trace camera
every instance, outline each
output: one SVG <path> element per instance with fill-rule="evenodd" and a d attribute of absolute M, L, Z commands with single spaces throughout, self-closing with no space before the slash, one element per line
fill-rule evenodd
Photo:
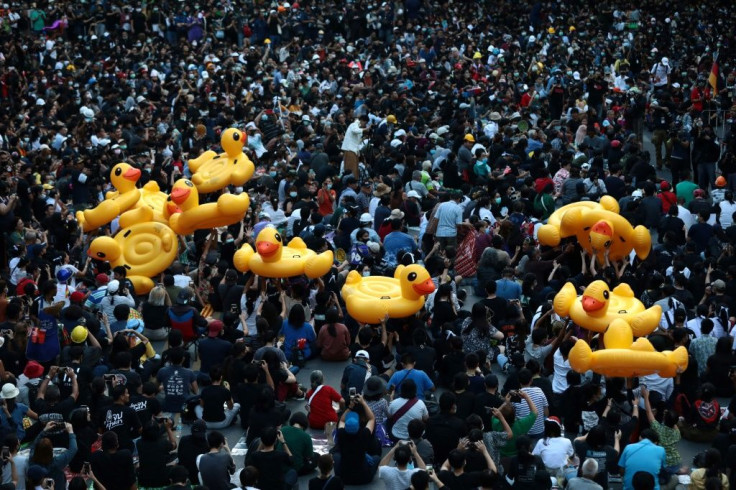
<path fill-rule="evenodd" d="M 351 400 L 355 399 L 355 398 L 357 395 L 357 391 L 355 387 L 350 387 L 349 390 L 349 396 Z"/>

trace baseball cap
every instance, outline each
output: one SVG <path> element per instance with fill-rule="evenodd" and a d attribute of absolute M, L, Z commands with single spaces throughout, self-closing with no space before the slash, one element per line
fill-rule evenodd
<path fill-rule="evenodd" d="M 208 336 L 213 337 L 214 337 L 218 336 L 221 331 L 223 330 L 224 326 L 223 322 L 219 320 L 214 320 L 209 323 L 208 328 Z"/>
<path fill-rule="evenodd" d="M 638 189 L 634 191 L 633 191 L 631 195 L 634 199 L 641 199 L 643 196 L 642 190 Z"/>
<path fill-rule="evenodd" d="M 70 302 L 73 303 L 80 303 L 85 300 L 84 299 L 85 297 L 84 293 L 83 293 L 79 291 L 74 291 L 70 296 Z"/>
<path fill-rule="evenodd" d="M 359 421 L 359 417 L 357 413 L 351 411 L 346 415 L 345 420 L 345 431 L 349 434 L 356 434 L 360 428 Z"/>
<path fill-rule="evenodd" d="M 356 358 L 362 358 L 368 360 L 370 360 L 370 356 L 368 352 L 364 350 L 360 350 L 356 352 L 355 357 Z"/>
<path fill-rule="evenodd" d="M 177 304 L 185 305 L 189 302 L 190 298 L 190 296 L 189 292 L 185 289 L 179 292 L 176 299 Z"/>
<path fill-rule="evenodd" d="M 412 190 L 407 193 L 407 197 L 412 198 L 421 199 L 421 198 L 420 194 L 416 191 L 414 190 Z"/>
<path fill-rule="evenodd" d="M 717 290 L 722 291 L 726 289 L 726 282 L 721 279 L 717 279 L 719 280 L 715 280 L 712 284 L 712 287 Z"/>
<path fill-rule="evenodd" d="M 98 284 L 103 285 L 107 285 L 109 281 L 109 277 L 105 274 L 98 274 L 95 278 L 95 280 Z"/>
<path fill-rule="evenodd" d="M 116 280 L 115 280 L 108 282 L 108 287 L 107 289 L 109 293 L 115 293 L 119 290 L 120 286 L 120 282 Z"/>
<path fill-rule="evenodd" d="M 371 213 L 362 213 L 360 217 L 360 223 L 372 223 L 373 221 L 373 217 L 369 214 Z"/>
<path fill-rule="evenodd" d="M 560 427 L 563 427 L 559 418 L 555 416 L 550 416 L 545 419 L 545 422 L 551 422 L 556 424 Z"/>

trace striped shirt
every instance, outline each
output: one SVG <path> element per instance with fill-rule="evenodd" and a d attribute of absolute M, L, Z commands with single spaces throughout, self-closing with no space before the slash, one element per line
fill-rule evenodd
<path fill-rule="evenodd" d="M 84 306 L 91 310 L 95 311 L 99 309 L 99 306 L 102 300 L 107 294 L 107 286 L 102 286 L 97 289 L 89 294 L 85 302 Z"/>
<path fill-rule="evenodd" d="M 545 408 L 549 407 L 548 401 L 542 390 L 537 387 L 525 387 L 520 390 L 527 393 L 529 397 L 537 409 L 538 415 L 528 434 L 534 436 L 538 436 L 544 434 L 544 422 L 545 418 L 544 414 Z M 521 403 L 514 403 L 515 415 L 517 419 L 524 417 L 532 413 L 526 400 L 522 398 Z"/>

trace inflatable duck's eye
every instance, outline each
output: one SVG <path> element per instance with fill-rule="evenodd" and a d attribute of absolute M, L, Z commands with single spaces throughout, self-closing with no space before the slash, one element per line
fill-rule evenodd
<path fill-rule="evenodd" d="M 407 278 L 409 281 L 413 281 L 416 280 L 417 276 L 417 274 L 413 272 L 407 276 Z"/>
<path fill-rule="evenodd" d="M 101 252 L 98 252 L 96 255 L 101 258 L 104 258 L 105 257 L 105 253 Z"/>
<path fill-rule="evenodd" d="M 240 133 L 238 132 L 234 132 L 233 134 L 233 138 L 235 141 L 239 141 L 240 137 Z"/>
<path fill-rule="evenodd" d="M 185 180 L 185 184 L 190 187 L 193 187 L 193 183 L 191 181 L 187 180 Z"/>
<path fill-rule="evenodd" d="M 115 176 L 120 176 L 122 173 L 122 169 L 121 167 L 117 167 L 115 170 Z"/>
<path fill-rule="evenodd" d="M 283 241 L 282 240 L 281 237 L 279 233 L 276 233 L 274 236 L 275 240 L 279 242 Z"/>
<path fill-rule="evenodd" d="M 604 247 L 608 248 L 609 247 L 611 246 L 611 241 L 609 240 L 610 241 L 606 241 L 604 245 Z"/>
<path fill-rule="evenodd" d="M 605 290 L 603 292 L 603 296 L 606 300 L 609 299 L 609 295 L 610 297 L 609 291 Z"/>

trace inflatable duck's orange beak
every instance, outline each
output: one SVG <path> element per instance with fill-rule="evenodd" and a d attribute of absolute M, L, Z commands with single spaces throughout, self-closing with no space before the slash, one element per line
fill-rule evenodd
<path fill-rule="evenodd" d="M 424 295 L 433 293 L 435 290 L 435 286 L 431 278 L 430 278 L 425 281 L 421 283 L 412 285 L 413 289 L 417 294 Z"/>
<path fill-rule="evenodd" d="M 191 190 L 186 188 L 180 187 L 176 187 L 172 189 L 171 196 L 172 200 L 177 204 L 180 205 L 190 196 Z"/>
<path fill-rule="evenodd" d="M 130 167 L 122 176 L 126 179 L 134 182 L 137 181 L 141 174 L 141 170 L 136 168 Z"/>
<path fill-rule="evenodd" d="M 592 227 L 590 231 L 596 233 L 607 236 L 609 238 L 613 236 L 613 231 L 610 225 L 605 221 L 599 221 Z"/>
<path fill-rule="evenodd" d="M 583 295 L 582 300 L 582 304 L 584 311 L 589 312 L 594 312 L 599 310 L 605 306 L 605 302 L 601 301 L 590 296 Z"/>
<path fill-rule="evenodd" d="M 256 248 L 259 255 L 268 257 L 272 255 L 278 251 L 279 244 L 271 242 L 266 241 L 256 242 Z"/>

